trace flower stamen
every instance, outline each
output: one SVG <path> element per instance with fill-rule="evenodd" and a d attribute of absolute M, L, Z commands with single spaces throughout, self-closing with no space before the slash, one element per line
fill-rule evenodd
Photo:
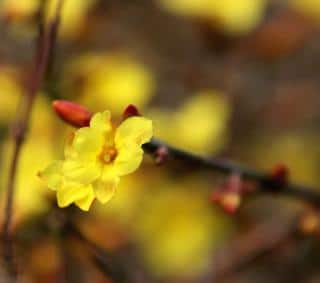
<path fill-rule="evenodd" d="M 115 160 L 116 157 L 118 153 L 115 147 L 105 146 L 102 151 L 98 157 L 102 162 L 106 164 L 110 163 Z"/>

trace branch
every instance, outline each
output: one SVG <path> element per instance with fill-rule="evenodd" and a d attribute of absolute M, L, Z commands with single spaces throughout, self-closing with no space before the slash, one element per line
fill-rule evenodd
<path fill-rule="evenodd" d="M 283 194 L 294 198 L 301 199 L 315 206 L 320 206 L 320 194 L 316 189 L 301 185 L 289 183 L 287 179 L 287 168 L 280 166 L 276 168 L 272 173 L 261 172 L 257 170 L 248 168 L 230 161 L 222 159 L 212 158 L 212 159 L 197 155 L 169 145 L 155 138 L 143 145 L 143 149 L 148 153 L 155 156 L 156 163 L 160 164 L 164 162 L 168 159 L 175 159 L 181 161 L 185 164 L 197 167 L 197 169 L 204 169 L 211 170 L 230 175 L 235 174 L 239 175 L 242 179 L 255 182 L 260 192 Z M 71 102 L 63 100 L 57 100 L 53 102 L 53 107 L 59 117 L 67 123 L 78 128 L 88 126 L 93 113 L 81 105 Z M 123 114 L 123 119 L 132 116 L 140 115 L 136 107 L 130 104 L 125 110 Z"/>
<path fill-rule="evenodd" d="M 14 148 L 8 176 L 6 201 L 5 205 L 3 230 L 3 256 L 13 280 L 16 280 L 17 274 L 16 268 L 14 263 L 12 239 L 10 233 L 12 218 L 13 203 L 17 168 L 23 143 L 26 135 L 31 114 L 36 96 L 44 80 L 47 69 L 51 64 L 50 54 L 52 54 L 55 44 L 57 35 L 57 31 L 60 19 L 60 12 L 63 4 L 63 0 L 60 0 L 57 5 L 55 16 L 48 26 L 47 31 L 44 30 L 43 22 L 40 22 L 39 27 L 39 33 L 37 41 L 37 46 L 38 46 L 35 57 L 34 68 L 31 77 L 30 83 L 27 88 L 26 93 L 22 100 L 19 108 L 20 112 L 13 127 L 12 133 L 14 141 Z M 43 19 L 43 8 L 41 5 L 39 15 L 39 19 Z"/>
<path fill-rule="evenodd" d="M 306 186 L 292 183 L 280 182 L 270 174 L 245 167 L 227 160 L 214 158 L 208 158 L 191 153 L 171 146 L 157 139 L 153 139 L 148 143 L 142 146 L 148 154 L 157 155 L 158 151 L 165 149 L 166 153 L 168 159 L 173 159 L 181 161 L 191 165 L 196 166 L 202 169 L 213 170 L 225 174 L 230 174 L 237 173 L 245 180 L 252 181 L 256 183 L 261 192 L 270 193 L 276 193 L 303 200 L 315 206 L 320 206 L 320 193 L 315 188 L 311 188 Z"/>
<path fill-rule="evenodd" d="M 120 283 L 125 283 L 130 281 L 127 275 L 126 269 L 121 264 L 116 258 L 115 256 L 90 240 L 70 221 L 65 224 L 64 231 L 66 233 L 75 236 L 79 240 L 86 246 L 90 254 L 90 259 L 93 263 L 107 278 L 111 279 L 115 282 Z"/>
<path fill-rule="evenodd" d="M 254 262 L 258 259 L 270 253 L 282 245 L 286 243 L 292 238 L 294 238 L 300 235 L 298 226 L 300 217 L 296 215 L 290 217 L 284 221 L 270 221 L 266 223 L 259 224 L 249 232 L 232 241 L 227 245 L 216 252 L 211 270 L 209 275 L 207 275 L 209 282 L 216 280 L 222 279 L 224 276 L 232 274 L 238 271 Z"/>

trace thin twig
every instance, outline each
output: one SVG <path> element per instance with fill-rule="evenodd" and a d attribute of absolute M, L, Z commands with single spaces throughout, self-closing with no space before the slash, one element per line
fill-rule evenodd
<path fill-rule="evenodd" d="M 3 234 L 3 251 L 4 259 L 7 265 L 10 274 L 15 279 L 17 275 L 13 254 L 13 245 L 10 233 L 12 218 L 14 194 L 17 168 L 23 143 L 26 135 L 30 117 L 36 96 L 43 82 L 47 68 L 50 64 L 50 55 L 55 45 L 58 26 L 60 19 L 60 12 L 63 4 L 63 0 L 60 0 L 57 5 L 55 16 L 48 26 L 47 31 L 44 30 L 43 23 L 40 23 L 39 36 L 37 40 L 37 46 L 38 46 L 35 57 L 34 67 L 29 85 L 28 85 L 24 99 L 22 99 L 20 107 L 21 111 L 17 118 L 13 128 L 14 149 L 10 166 L 9 171 L 7 187 L 7 192 L 4 215 Z M 44 18 L 41 10 L 39 18 Z"/>
<path fill-rule="evenodd" d="M 292 216 L 284 221 L 271 221 L 259 224 L 249 232 L 228 243 L 227 245 L 216 252 L 213 263 L 213 267 L 210 272 L 210 278 L 209 282 L 215 281 L 224 278 L 224 276 L 232 274 L 238 271 L 254 262 L 258 259 L 270 253 L 289 241 L 289 239 L 294 238 L 298 235 L 298 229 L 297 225 L 299 217 L 297 216 Z"/>
<path fill-rule="evenodd" d="M 65 226 L 65 232 L 70 234 L 74 236 L 83 243 L 84 243 L 90 253 L 90 259 L 99 270 L 110 279 L 111 279 L 115 282 L 120 283 L 125 283 L 130 281 L 127 275 L 126 269 L 119 261 L 115 256 L 90 240 L 74 225 L 69 221 Z"/>
<path fill-rule="evenodd" d="M 176 148 L 156 139 L 152 139 L 151 141 L 143 146 L 145 151 L 151 154 L 157 154 L 157 151 L 161 148 L 166 148 L 168 157 L 168 159 L 174 159 L 182 161 L 187 164 L 193 165 L 199 168 L 213 170 L 225 174 L 237 173 L 244 179 L 255 182 L 258 186 L 261 192 L 272 193 L 276 193 L 303 200 L 313 205 L 318 206 L 320 205 L 320 193 L 315 188 L 311 188 L 306 186 L 292 183 L 287 184 L 278 182 L 271 176 L 273 175 L 267 173 L 258 171 L 227 160 L 215 158 L 209 158 L 198 155 Z"/>

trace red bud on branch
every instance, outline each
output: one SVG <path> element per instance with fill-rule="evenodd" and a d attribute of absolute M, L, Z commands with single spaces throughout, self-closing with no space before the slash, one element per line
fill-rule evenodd
<path fill-rule="evenodd" d="M 84 127 L 89 125 L 92 114 L 88 109 L 76 103 L 64 100 L 57 100 L 53 101 L 52 105 L 55 111 L 59 116 L 59 117 L 67 123 L 75 127 Z"/>
<path fill-rule="evenodd" d="M 225 183 L 220 186 L 218 190 L 216 190 L 211 194 L 210 199 L 212 202 L 220 205 L 226 213 L 230 214 L 234 214 L 238 209 L 241 203 L 242 191 L 242 181 L 240 175 L 234 173 L 227 179 Z"/>
<path fill-rule="evenodd" d="M 271 174 L 271 178 L 274 183 L 278 185 L 276 186 L 282 187 L 287 185 L 289 180 L 289 171 L 287 166 L 283 164 L 276 164 L 272 169 Z"/>
<path fill-rule="evenodd" d="M 140 114 L 138 109 L 135 105 L 131 104 L 127 106 L 122 115 L 123 119 L 124 120 L 130 117 L 137 116 L 141 116 L 141 114 Z"/>
<path fill-rule="evenodd" d="M 169 156 L 169 152 L 167 147 L 166 146 L 162 146 L 158 148 L 155 153 L 155 161 L 156 165 L 161 165 L 166 162 Z"/>

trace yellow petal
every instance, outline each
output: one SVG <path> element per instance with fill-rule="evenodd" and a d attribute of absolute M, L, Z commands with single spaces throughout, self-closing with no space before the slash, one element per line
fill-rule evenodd
<path fill-rule="evenodd" d="M 61 207 L 65 207 L 76 201 L 80 200 L 86 197 L 90 192 L 91 189 L 92 191 L 92 186 L 90 185 L 83 185 L 78 183 L 72 182 L 64 182 L 64 183 L 58 191 L 57 189 L 57 198 L 58 206 Z"/>
<path fill-rule="evenodd" d="M 104 142 L 104 134 L 88 127 L 84 127 L 76 131 L 72 146 L 72 148 L 76 151 L 77 155 L 77 158 L 83 160 L 87 161 L 90 160 L 95 160 L 97 156 L 100 152 L 102 149 Z"/>
<path fill-rule="evenodd" d="M 73 149 L 73 141 L 75 136 L 75 132 L 72 132 L 67 138 L 64 147 L 64 154 L 65 158 L 70 158 L 72 159 L 77 158 L 78 155 L 75 149 L 74 147 Z"/>
<path fill-rule="evenodd" d="M 117 148 L 121 148 L 124 144 L 133 143 L 139 145 L 141 145 L 147 142 L 151 139 L 153 133 L 152 126 L 152 121 L 143 117 L 132 117 L 127 119 L 117 128 L 115 136 L 115 143 Z"/>
<path fill-rule="evenodd" d="M 99 112 L 94 115 L 91 119 L 90 124 L 90 128 L 91 128 L 100 132 L 106 133 L 112 130 L 111 117 L 111 115 L 109 111 L 105 111 L 103 112 Z"/>
<path fill-rule="evenodd" d="M 88 184 L 92 182 L 96 179 L 101 175 L 102 165 L 97 162 L 86 162 L 88 163 L 81 162 L 77 160 L 67 160 L 63 162 L 62 168 L 63 176 L 72 181 L 74 181 L 83 184 Z"/>
<path fill-rule="evenodd" d="M 62 179 L 61 170 L 62 165 L 62 161 L 54 161 L 46 168 L 43 171 L 39 172 L 39 177 L 45 181 L 50 189 L 55 190 L 60 186 L 61 186 Z"/>
<path fill-rule="evenodd" d="M 104 204 L 110 200 L 113 196 L 115 192 L 115 190 L 119 183 L 120 179 L 120 178 L 116 176 L 112 176 L 109 174 L 104 174 L 103 178 L 102 178 L 95 182 L 93 186 L 96 197 L 100 202 Z"/>
<path fill-rule="evenodd" d="M 127 145 L 120 148 L 118 152 L 118 154 L 115 160 L 114 161 L 112 168 L 113 172 L 118 176 L 121 176 L 129 174 L 136 170 L 140 165 L 142 161 L 143 155 L 143 151 L 139 145 L 135 144 L 127 144 Z"/>
<path fill-rule="evenodd" d="M 77 201 L 75 201 L 75 204 L 81 209 L 85 211 L 88 211 L 91 205 L 95 198 L 95 196 L 92 188 L 85 197 Z"/>

